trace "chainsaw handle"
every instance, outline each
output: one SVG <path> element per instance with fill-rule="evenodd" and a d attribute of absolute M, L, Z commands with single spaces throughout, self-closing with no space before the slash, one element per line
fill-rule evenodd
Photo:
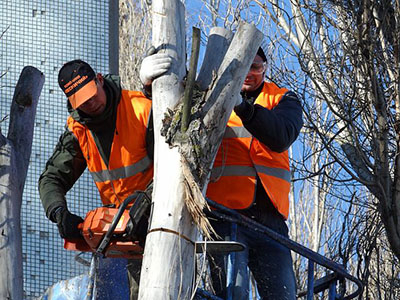
<path fill-rule="evenodd" d="M 139 194 L 139 192 L 134 192 L 134 193 L 126 198 L 123 202 L 119 208 L 117 213 L 114 217 L 110 226 L 99 245 L 96 251 L 97 254 L 102 254 L 105 248 L 106 248 L 110 241 L 113 233 L 124 211 L 128 205 L 136 199 Z"/>
<path fill-rule="evenodd" d="M 77 251 L 81 251 L 86 252 L 91 250 L 90 246 L 87 243 L 83 237 L 82 238 L 74 239 L 64 239 L 64 248 L 67 250 Z M 81 232 L 82 233 L 84 226 L 84 222 L 80 223 L 79 223 L 77 227 Z"/>

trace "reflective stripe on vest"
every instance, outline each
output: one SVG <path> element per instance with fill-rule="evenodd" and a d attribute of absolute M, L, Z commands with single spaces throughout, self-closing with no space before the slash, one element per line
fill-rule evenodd
<path fill-rule="evenodd" d="M 276 168 L 258 165 L 253 166 L 255 167 L 247 166 L 232 165 L 226 166 L 214 167 L 211 172 L 211 180 L 216 179 L 221 176 L 256 176 L 257 173 L 262 173 L 266 175 L 276 177 L 286 181 L 290 183 L 291 179 L 291 175 L 289 171 L 281 168 Z"/>
<path fill-rule="evenodd" d="M 271 176 L 284 180 L 290 184 L 291 180 L 291 175 L 290 171 L 287 170 L 282 168 L 276 168 L 258 165 L 255 165 L 255 167 L 257 171 L 257 173 L 261 173 L 266 175 Z"/>
<path fill-rule="evenodd" d="M 226 166 L 214 167 L 211 172 L 211 181 L 219 180 L 218 179 L 219 177 L 224 176 L 256 176 L 256 170 L 251 166 L 236 166 L 232 165 L 230 166 Z"/>
<path fill-rule="evenodd" d="M 227 127 L 226 129 L 223 137 L 224 139 L 229 138 L 251 138 L 252 136 L 247 130 L 245 127 Z"/>
<path fill-rule="evenodd" d="M 117 108 L 116 125 L 115 131 L 112 143 L 108 165 L 106 165 L 101 156 L 92 134 L 87 127 L 69 117 L 67 123 L 68 127 L 77 138 L 82 152 L 86 160 L 88 169 L 92 176 L 99 191 L 101 199 L 104 205 L 111 204 L 119 205 L 124 199 L 137 190 L 144 190 L 153 177 L 153 167 L 151 161 L 147 155 L 145 138 L 146 134 L 146 127 L 151 106 L 151 101 L 140 92 L 122 90 L 120 101 Z"/>
<path fill-rule="evenodd" d="M 117 169 L 111 170 L 104 170 L 96 172 L 90 172 L 95 182 L 102 182 L 114 180 L 123 179 L 137 174 L 144 171 L 150 167 L 152 162 L 148 156 L 146 156 L 141 160 L 129 166 L 123 167 Z"/>
<path fill-rule="evenodd" d="M 232 112 L 219 150 L 211 173 L 211 177 L 207 192 L 207 196 L 213 200 L 223 205 L 233 209 L 246 209 L 252 204 L 255 198 L 255 186 L 257 176 L 275 207 L 286 219 L 288 216 L 288 196 L 290 188 L 291 176 L 287 151 L 280 153 L 274 152 L 254 138 L 244 127 L 239 117 L 233 112 Z M 264 88 L 254 103 L 272 110 L 277 105 L 287 90 L 279 88 L 274 83 L 264 83 Z"/>

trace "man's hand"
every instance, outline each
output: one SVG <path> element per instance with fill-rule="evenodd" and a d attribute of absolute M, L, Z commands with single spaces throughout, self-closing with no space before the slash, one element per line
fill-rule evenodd
<path fill-rule="evenodd" d="M 151 85 L 152 81 L 169 70 L 172 62 L 172 58 L 168 54 L 164 53 L 158 53 L 154 54 L 154 46 L 152 51 L 150 49 L 149 55 L 143 59 L 140 70 L 140 79 L 143 85 L 147 86 Z"/>
<path fill-rule="evenodd" d="M 56 209 L 55 214 L 55 218 L 59 232 L 60 236 L 65 239 L 73 239 L 82 238 L 82 235 L 79 228 L 78 229 L 78 225 L 84 221 L 81 217 L 78 216 L 69 212 L 66 208 L 61 207 Z"/>

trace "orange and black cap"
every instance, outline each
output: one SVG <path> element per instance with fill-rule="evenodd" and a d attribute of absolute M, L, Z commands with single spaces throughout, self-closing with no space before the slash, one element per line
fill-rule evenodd
<path fill-rule="evenodd" d="M 96 75 L 93 69 L 85 62 L 81 60 L 74 60 L 66 63 L 60 70 L 58 76 L 58 82 L 60 87 L 69 99 L 71 106 L 75 109 L 95 95 L 97 92 L 96 80 Z"/>

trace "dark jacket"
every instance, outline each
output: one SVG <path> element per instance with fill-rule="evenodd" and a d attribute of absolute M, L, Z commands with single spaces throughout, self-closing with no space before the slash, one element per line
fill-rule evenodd
<path fill-rule="evenodd" d="M 257 104 L 252 105 L 262 90 L 263 84 L 256 91 L 249 93 L 242 93 L 243 102 L 234 108 L 235 112 L 241 119 L 245 128 L 257 139 L 272 150 L 276 152 L 282 152 L 288 149 L 298 136 L 303 125 L 301 104 L 295 93 L 288 91 L 282 98 L 278 105 L 272 110 L 267 109 Z"/>
<path fill-rule="evenodd" d="M 86 168 L 86 161 L 80 149 L 78 141 L 72 132 L 66 127 L 65 131 L 60 137 L 58 142 L 52 155 L 47 162 L 44 170 L 39 179 L 39 191 L 41 200 L 47 217 L 54 222 L 52 218 L 52 213 L 54 209 L 60 206 L 67 207 L 65 195 L 72 187 L 82 174 Z M 91 131 L 95 140 L 98 149 L 104 161 L 108 164 L 111 147 L 114 134 L 117 108 L 121 95 L 121 87 L 119 77 L 114 75 L 106 75 L 104 78 L 104 89 L 106 94 L 107 100 L 106 108 L 102 114 L 93 118 L 78 110 L 73 110 L 68 100 L 68 110 L 72 118 L 82 124 L 87 126 Z"/>

